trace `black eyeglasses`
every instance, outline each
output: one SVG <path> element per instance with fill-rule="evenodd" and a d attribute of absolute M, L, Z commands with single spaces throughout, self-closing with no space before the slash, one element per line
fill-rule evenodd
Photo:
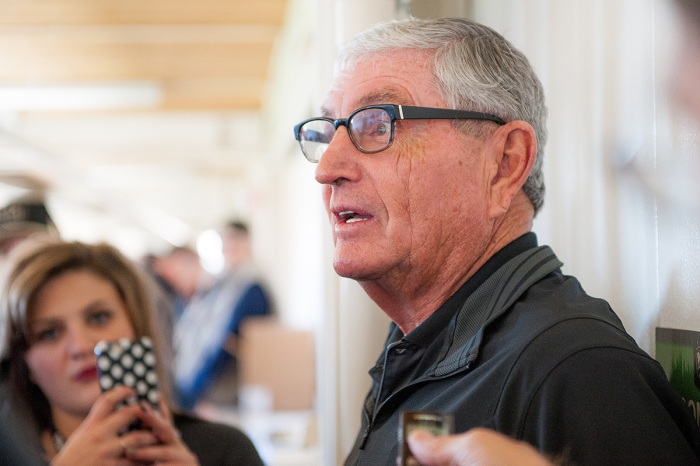
<path fill-rule="evenodd" d="M 339 126 L 345 126 L 351 140 L 357 149 L 364 153 L 374 153 L 382 151 L 390 147 L 393 141 L 396 120 L 423 119 L 466 119 L 489 120 L 501 125 L 505 124 L 504 120 L 494 115 L 478 112 L 438 108 L 392 105 L 377 105 L 360 108 L 356 110 L 345 119 L 334 119 L 320 117 L 308 119 L 294 126 L 295 137 L 299 142 L 302 151 L 307 159 L 314 163 L 318 162 L 332 140 Z"/>

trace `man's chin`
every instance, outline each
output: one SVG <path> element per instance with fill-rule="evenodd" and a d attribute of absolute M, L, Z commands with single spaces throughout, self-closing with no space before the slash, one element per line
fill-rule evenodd
<path fill-rule="evenodd" d="M 362 261 L 358 261 L 357 259 L 351 260 L 342 260 L 335 258 L 333 266 L 335 271 L 339 276 L 357 281 L 372 280 L 376 273 L 373 273 L 372 268 Z"/>
<path fill-rule="evenodd" d="M 342 277 L 361 282 L 373 281 L 378 280 L 384 275 L 384 270 L 378 264 L 374 264 L 359 260 L 356 258 L 348 260 L 339 260 L 337 257 L 333 262 L 333 268 L 337 274 Z"/>
<path fill-rule="evenodd" d="M 352 267 L 350 267 L 346 264 L 340 264 L 334 263 L 334 269 L 337 274 L 341 277 L 356 280 L 360 279 L 361 275 Z"/>

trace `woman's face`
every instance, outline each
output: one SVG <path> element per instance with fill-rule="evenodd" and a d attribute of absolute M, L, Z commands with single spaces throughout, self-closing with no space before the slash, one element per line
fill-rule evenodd
<path fill-rule="evenodd" d="M 109 281 L 90 271 L 78 270 L 65 272 L 49 281 L 40 289 L 30 310 L 29 333 L 29 348 L 24 358 L 29 368 L 32 381 L 38 385 L 48 400 L 55 415 L 60 413 L 80 418 L 85 417 L 100 394 L 94 350 L 95 345 L 101 340 L 117 340 L 121 338 L 135 338 L 135 333 L 127 311 L 116 289 Z"/>

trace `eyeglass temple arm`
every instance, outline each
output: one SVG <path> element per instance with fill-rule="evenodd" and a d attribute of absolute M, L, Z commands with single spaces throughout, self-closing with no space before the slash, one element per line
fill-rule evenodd
<path fill-rule="evenodd" d="M 461 110 L 434 108 L 396 105 L 394 106 L 398 119 L 476 119 L 489 120 L 497 123 L 503 126 L 506 122 L 497 116 L 485 113 Z"/>

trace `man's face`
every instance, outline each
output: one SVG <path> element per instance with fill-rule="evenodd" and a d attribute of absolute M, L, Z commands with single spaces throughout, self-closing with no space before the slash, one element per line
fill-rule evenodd
<path fill-rule="evenodd" d="M 430 277 L 448 261 L 468 261 L 462 266 L 467 266 L 478 257 L 488 243 L 490 223 L 487 214 L 489 180 L 498 168 L 487 156 L 488 138 L 482 141 L 459 132 L 446 120 L 396 121 L 394 143 L 387 150 L 372 154 L 361 153 L 352 143 L 345 128 L 341 127 L 319 162 L 316 171 L 316 180 L 323 185 L 323 198 L 330 220 L 335 247 L 334 268 L 339 275 L 362 281 L 419 274 Z M 324 113 L 332 119 L 344 118 L 360 107 L 376 104 L 395 104 L 447 108 L 446 101 L 436 92 L 431 68 L 432 53 L 408 50 L 375 55 L 337 77 L 324 105 Z"/>
<path fill-rule="evenodd" d="M 238 266 L 251 257 L 251 247 L 249 237 L 244 233 L 237 230 L 228 228 L 222 233 L 222 253 L 227 264 L 231 266 Z"/>

